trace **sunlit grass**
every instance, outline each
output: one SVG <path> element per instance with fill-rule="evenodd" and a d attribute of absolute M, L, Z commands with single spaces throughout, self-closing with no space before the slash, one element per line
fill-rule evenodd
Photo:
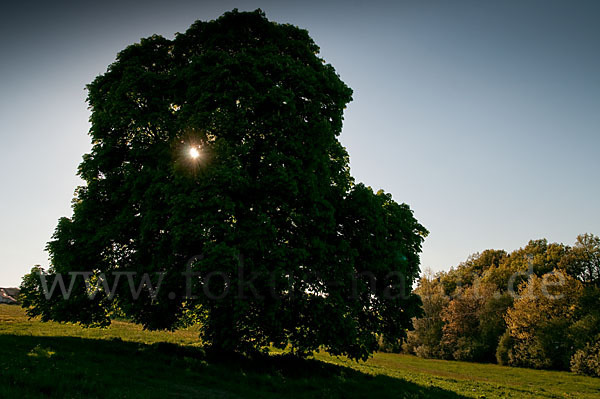
<path fill-rule="evenodd" d="M 27 398 L 55 397 L 60 398 L 186 398 L 191 397 L 214 398 L 362 398 L 366 397 L 437 398 L 600 398 L 600 379 L 575 375 L 571 373 L 511 368 L 494 365 L 421 359 L 413 356 L 378 353 L 367 362 L 356 362 L 318 352 L 312 360 L 303 361 L 276 354 L 251 360 L 214 358 L 206 355 L 200 346 L 197 328 L 171 332 L 150 332 L 125 321 L 116 321 L 107 329 L 83 328 L 79 326 L 28 320 L 20 307 L 0 304 L 0 396 Z"/>
<path fill-rule="evenodd" d="M 43 323 L 36 319 L 29 320 L 21 307 L 10 305 L 0 305 L 0 334 L 6 334 L 25 335 L 43 337 L 59 336 L 64 337 L 76 337 L 90 339 L 119 339 L 126 341 L 150 344 L 160 342 L 196 346 L 200 345 L 198 328 L 194 327 L 173 332 L 165 331 L 145 331 L 141 326 L 125 321 L 114 320 L 109 328 L 84 328 L 77 325 L 52 322 Z"/>

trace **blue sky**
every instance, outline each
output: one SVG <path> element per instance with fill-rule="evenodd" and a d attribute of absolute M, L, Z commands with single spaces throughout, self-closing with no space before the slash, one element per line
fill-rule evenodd
<path fill-rule="evenodd" d="M 233 8 L 244 10 L 263 9 L 271 20 L 291 23 L 307 29 L 321 49 L 321 56 L 335 67 L 343 80 L 354 89 L 354 100 L 347 109 L 341 140 L 349 151 L 353 176 L 359 181 L 392 193 L 396 201 L 408 203 L 431 233 L 425 243 L 422 258 L 423 267 L 442 271 L 466 259 L 469 254 L 489 248 L 515 249 L 538 237 L 571 245 L 580 232 L 600 233 L 599 197 L 600 145 L 600 4 L 593 1 L 421 1 L 373 2 L 195 1 L 111 2 L 29 2 L 23 5 L 3 5 L 0 24 L 0 286 L 16 285 L 33 264 L 49 265 L 44 248 L 60 216 L 71 216 L 70 203 L 75 187 L 81 183 L 75 173 L 82 156 L 90 147 L 85 87 L 115 59 L 117 51 L 155 32 L 169 38 L 185 30 L 195 19 L 210 20 Z"/>

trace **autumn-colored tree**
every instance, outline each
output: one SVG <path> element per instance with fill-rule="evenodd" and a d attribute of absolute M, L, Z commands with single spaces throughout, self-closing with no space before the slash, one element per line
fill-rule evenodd
<path fill-rule="evenodd" d="M 578 236 L 574 246 L 568 250 L 561 260 L 558 266 L 571 275 L 579 279 L 583 282 L 598 285 L 600 285 L 600 237 L 587 233 Z"/>
<path fill-rule="evenodd" d="M 538 368 L 550 368 L 567 369 L 573 352 L 572 343 L 568 335 L 569 327 L 575 322 L 577 308 L 583 293 L 583 286 L 579 281 L 559 271 L 555 271 L 539 277 L 534 275 L 520 287 L 519 296 L 515 301 L 514 306 L 508 310 L 506 317 L 507 328 L 512 342 L 512 347 L 508 348 L 507 358 L 510 365 Z"/>
<path fill-rule="evenodd" d="M 443 287 L 438 278 L 429 273 L 421 276 L 418 286 L 415 292 L 421 297 L 423 313 L 421 317 L 413 319 L 414 330 L 408 332 L 406 343 L 402 346 L 405 352 L 412 353 L 425 358 L 437 358 L 444 357 L 442 348 L 440 344 L 442 340 L 444 323 L 442 315 L 449 302 L 449 298 L 445 293 Z"/>
<path fill-rule="evenodd" d="M 489 283 L 493 284 L 502 291 L 512 290 L 516 290 L 523 281 L 527 280 L 529 273 L 539 276 L 550 272 L 557 268 L 559 263 L 566 252 L 566 247 L 562 244 L 554 243 L 550 243 L 545 239 L 532 240 L 524 247 L 514 251 L 500 261 L 497 266 L 488 268 L 483 274 L 483 281 Z"/>
<path fill-rule="evenodd" d="M 493 361 L 499 337 L 506 330 L 503 316 L 513 299 L 507 294 L 500 294 L 494 285 L 487 283 L 481 283 L 478 278 L 473 285 L 466 288 L 459 289 L 455 296 L 444 311 L 442 316 L 444 323 L 442 344 L 446 352 L 450 352 L 455 360 L 477 361 Z"/>
<path fill-rule="evenodd" d="M 452 268 L 446 273 L 441 273 L 438 275 L 447 295 L 453 296 L 456 289 L 458 288 L 471 286 L 476 279 L 481 277 L 486 272 L 491 269 L 497 269 L 507 256 L 506 251 L 500 250 L 489 249 L 479 253 L 470 255 L 467 260 L 458 265 L 456 268 Z"/>

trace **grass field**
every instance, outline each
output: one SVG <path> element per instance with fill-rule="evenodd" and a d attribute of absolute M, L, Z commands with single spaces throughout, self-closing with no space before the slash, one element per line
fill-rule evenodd
<path fill-rule="evenodd" d="M 131 323 L 116 321 L 109 329 L 85 329 L 77 326 L 28 320 L 20 307 L 0 304 L 0 398 L 250 398 L 377 398 L 600 398 L 600 379 L 578 376 L 571 373 L 510 368 L 493 365 L 422 359 L 405 355 L 379 353 L 367 362 L 358 363 L 320 353 L 307 360 L 300 360 L 278 353 L 251 360 L 212 358 L 207 356 L 198 344 L 197 331 L 193 329 L 174 332 L 148 332 Z"/>

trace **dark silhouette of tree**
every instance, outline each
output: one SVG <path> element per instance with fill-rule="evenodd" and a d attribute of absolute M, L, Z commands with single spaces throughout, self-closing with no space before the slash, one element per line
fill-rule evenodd
<path fill-rule="evenodd" d="M 88 86 L 93 148 L 80 165 L 79 174 L 87 184 L 77 190 L 73 203 L 73 217 L 60 220 L 48 249 L 51 256 L 48 285 L 60 274 L 76 271 L 91 272 L 89 281 L 115 283 L 114 272 L 136 272 L 122 275 L 113 298 L 105 290 L 90 298 L 83 278 L 76 280 L 68 301 L 59 295 L 45 299 L 39 279 L 28 276 L 24 284 L 30 315 L 40 315 L 46 320 L 71 321 L 95 325 L 108 325 L 111 308 L 119 311 L 150 329 L 172 329 L 193 321 L 202 321 L 202 339 L 215 348 L 246 352 L 272 344 L 282 348 L 290 344 L 299 355 L 323 347 L 332 353 L 365 359 L 376 347 L 378 335 L 392 341 L 403 337 L 419 309 L 419 298 L 409 291 L 419 272 L 419 253 L 427 230 L 417 222 L 408 206 L 395 203 L 390 195 L 353 182 L 349 169 L 349 156 L 337 138 L 342 128 L 343 112 L 353 93 L 330 66 L 317 56 L 319 50 L 306 31 L 290 25 L 270 22 L 260 10 L 249 13 L 232 11 L 211 22 L 197 22 L 173 40 L 154 35 L 124 49 L 108 69 Z M 135 299 L 126 279 L 142 286 Z"/>

